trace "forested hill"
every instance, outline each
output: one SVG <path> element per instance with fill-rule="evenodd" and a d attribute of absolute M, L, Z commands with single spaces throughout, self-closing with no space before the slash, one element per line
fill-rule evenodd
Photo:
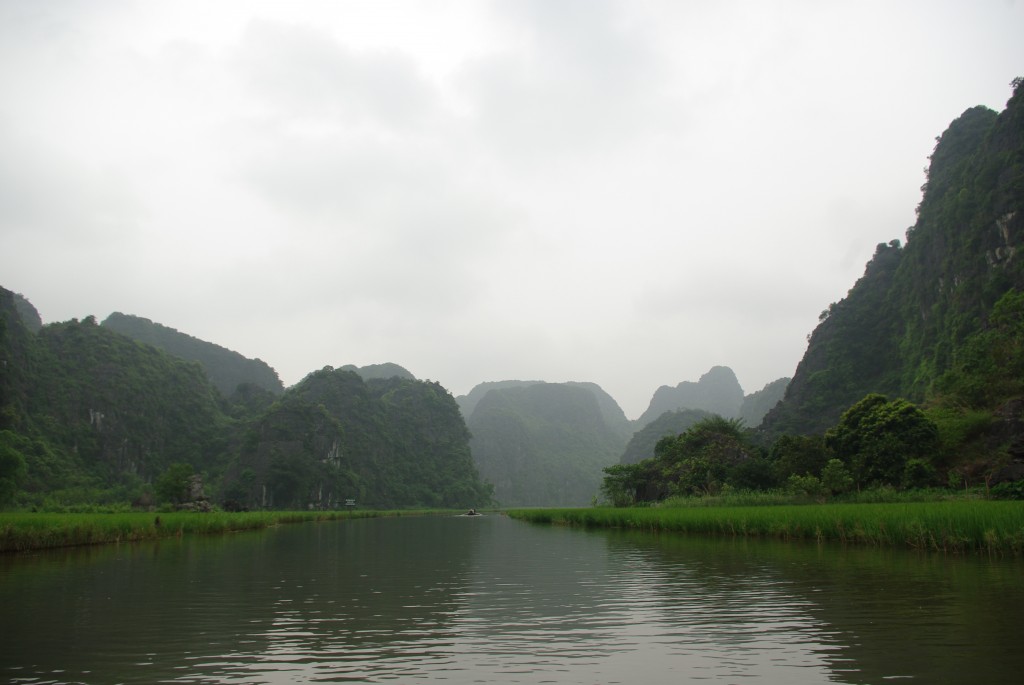
<path fill-rule="evenodd" d="M 28 330 L 34 333 L 39 331 L 43 324 L 39 312 L 24 296 L 19 293 L 13 294 L 15 307 L 20 317 L 22 322 Z"/>
<path fill-rule="evenodd" d="M 990 410 L 1024 393 L 1024 167 L 1024 86 L 1019 78 L 1005 110 L 998 114 L 984 107 L 968 108 L 936 141 L 916 222 L 907 232 L 905 246 L 896 240 L 878 246 L 864 273 L 844 299 L 824 310 L 782 403 L 769 413 L 761 427 L 770 435 L 820 433 L 836 423 L 843 411 L 869 393 L 901 396 L 917 402 Z"/>
<path fill-rule="evenodd" d="M 607 427 L 616 434 L 621 436 L 623 440 L 627 440 L 633 433 L 633 422 L 629 420 L 614 398 L 610 395 L 598 384 L 591 382 L 568 381 L 560 384 L 566 386 L 584 389 L 594 395 L 604 422 Z M 480 400 L 490 391 L 504 388 L 532 386 L 545 383 L 545 381 L 504 380 L 484 382 L 477 385 L 465 395 L 455 397 L 464 417 L 468 421 Z"/>
<path fill-rule="evenodd" d="M 238 353 L 215 344 L 207 342 L 145 318 L 115 312 L 109 315 L 101 325 L 128 337 L 163 350 L 174 356 L 199 363 L 212 382 L 225 397 L 231 396 L 241 384 L 250 384 L 279 395 L 284 389 L 276 371 L 260 359 L 249 359 Z"/>
<path fill-rule="evenodd" d="M 477 403 L 466 422 L 473 437 L 470 442 L 473 456 L 482 477 L 495 486 L 495 497 L 503 506 L 544 505 L 587 505 L 598 492 L 602 477 L 602 469 L 617 462 L 627 441 L 614 417 L 610 424 L 605 415 L 616 415 L 602 404 L 593 384 L 547 383 L 516 383 L 493 384 Z"/>
<path fill-rule="evenodd" d="M 11 293 L 0 289 L 3 330 L 0 341 L 3 392 L 0 425 L 0 448 L 5 460 L 17 461 L 11 489 L 42 496 L 77 487 L 84 498 L 88 490 L 120 489 L 127 494 L 132 485 L 153 480 L 175 461 L 187 461 L 212 472 L 226 464 L 229 427 L 217 393 L 198 366 L 99 326 L 93 317 L 43 326 L 36 334 L 26 329 L 13 309 Z"/>
<path fill-rule="evenodd" d="M 491 493 L 479 478 L 470 453 L 468 432 L 453 398 L 440 384 L 397 377 L 364 380 L 353 371 L 327 367 L 304 378 L 248 428 L 237 460 L 224 478 L 225 498 L 249 506 L 269 506 L 277 508 L 311 505 L 330 508 L 349 498 L 368 506 L 481 507 L 490 503 Z"/>
<path fill-rule="evenodd" d="M 489 381 L 480 383 L 472 388 L 466 395 L 461 395 L 456 397 L 456 401 L 465 419 L 468 421 L 480 400 L 491 390 L 512 387 L 521 387 L 539 384 L 545 382 L 537 380 L 504 380 L 502 381 Z"/>
<path fill-rule="evenodd" d="M 289 507 L 336 506 L 342 498 L 356 498 L 361 504 L 397 507 L 484 506 L 490 502 L 490 489 L 479 479 L 470 454 L 467 428 L 451 395 L 438 384 L 396 377 L 364 381 L 355 373 L 327 368 L 309 375 L 294 388 L 278 395 L 248 383 L 226 398 L 215 389 L 201 366 L 97 324 L 94 317 L 46 325 L 33 332 L 24 323 L 24 303 L 0 287 L 0 506 L 59 508 L 133 502 L 143 506 L 184 501 L 187 481 L 194 474 L 201 474 L 207 498 L 220 505 Z"/>
<path fill-rule="evenodd" d="M 387 362 L 385 363 L 368 365 L 361 367 L 357 367 L 351 364 L 340 367 L 342 370 L 351 371 L 357 374 L 365 380 L 376 379 L 385 379 L 396 377 L 411 380 L 416 380 L 416 377 L 409 371 L 403 367 L 394 363 Z"/>

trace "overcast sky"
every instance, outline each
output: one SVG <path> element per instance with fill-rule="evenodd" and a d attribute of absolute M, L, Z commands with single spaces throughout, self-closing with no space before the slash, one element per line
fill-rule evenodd
<path fill-rule="evenodd" d="M 747 394 L 794 372 L 821 311 L 849 290 L 879 242 L 900 238 L 912 223 L 933 141 L 968 106 L 1004 109 L 1013 77 L 1024 74 L 1024 2 L 1014 0 L 805 2 L 559 1 L 169 2 L 0 0 L 0 285 L 29 297 L 46 322 L 121 312 L 141 316 L 270 363 L 288 386 L 320 367 L 393 361 L 462 395 L 481 381 L 509 379 L 598 382 L 635 419 L 658 386 L 696 379 L 714 365 L 731 366 Z"/>

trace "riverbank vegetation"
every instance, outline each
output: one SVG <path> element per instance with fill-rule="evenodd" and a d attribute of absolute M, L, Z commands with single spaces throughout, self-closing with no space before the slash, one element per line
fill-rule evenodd
<path fill-rule="evenodd" d="M 137 512 L 93 513 L 18 512 L 0 513 L 0 553 L 60 547 L 110 543 L 135 542 L 187 535 L 216 534 L 261 529 L 288 523 L 316 522 L 390 516 L 421 514 L 426 512 L 360 510 L 342 511 L 277 511 L 196 513 L 190 512 L 149 513 Z"/>
<path fill-rule="evenodd" d="M 531 522 L 596 527 L 626 528 L 656 532 L 759 537 L 786 540 L 805 540 L 903 548 L 959 554 L 977 553 L 1024 555 L 1024 505 L 1018 502 L 961 499 L 947 501 L 860 504 L 717 506 L 599 507 L 575 509 L 526 509 L 508 511 L 510 517 Z"/>

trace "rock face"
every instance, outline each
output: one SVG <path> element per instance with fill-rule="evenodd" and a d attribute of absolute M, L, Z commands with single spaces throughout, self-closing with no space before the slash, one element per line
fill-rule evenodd
<path fill-rule="evenodd" d="M 207 512 L 212 512 L 214 508 L 204 492 L 204 488 L 202 476 L 198 474 L 194 474 L 189 477 L 187 486 L 188 492 L 186 501 L 175 508 L 180 511 Z"/>
<path fill-rule="evenodd" d="M 589 504 L 597 493 L 604 474 L 601 469 L 616 462 L 625 444 L 623 427 L 628 425 L 622 412 L 606 394 L 593 384 L 505 382 L 491 385 L 475 404 L 466 424 L 472 435 L 470 444 L 473 457 L 482 478 L 494 485 L 495 498 L 502 506 L 572 506 Z"/>
<path fill-rule="evenodd" d="M 737 418 L 744 400 L 744 393 L 733 371 L 729 367 L 717 366 L 711 369 L 696 382 L 684 381 L 674 387 L 662 386 L 655 393 L 648 408 L 637 421 L 637 427 L 642 428 L 666 412 L 687 409 L 701 410 L 727 418 Z"/>

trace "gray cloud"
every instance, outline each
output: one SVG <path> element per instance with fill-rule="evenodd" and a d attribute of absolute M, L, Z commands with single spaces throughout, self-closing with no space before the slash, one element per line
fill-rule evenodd
<path fill-rule="evenodd" d="M 645 2 L 335 3 L 112 3 L 10 1 L 0 6 L 0 252 L 1 285 L 25 293 L 50 320 L 121 311 L 139 314 L 272 363 L 289 383 L 326 364 L 396 361 L 461 393 L 479 381 L 513 377 L 597 381 L 637 416 L 656 387 L 698 377 L 713 364 L 730 364 L 748 391 L 793 371 L 820 310 L 845 295 L 879 242 L 899 238 L 911 222 L 933 137 L 969 105 L 1003 106 L 1019 64 L 1019 3 L 703 3 Z"/>
<path fill-rule="evenodd" d="M 339 40 L 325 31 L 306 26 L 287 25 L 263 20 L 253 20 L 245 31 L 235 57 L 241 77 L 269 109 L 283 118 L 311 117 L 331 126 L 353 127 L 363 125 L 376 129 L 404 129 L 421 125 L 430 117 L 436 96 L 428 82 L 423 79 L 410 56 L 394 50 L 357 53 L 343 44 L 345 32 L 341 29 Z"/>
<path fill-rule="evenodd" d="M 483 140 L 496 147 L 501 155 L 549 160 L 565 154 L 599 157 L 651 133 L 650 128 L 661 128 L 676 117 L 669 110 L 673 105 L 662 91 L 666 77 L 663 60 L 651 48 L 643 33 L 627 24 L 619 14 L 622 5 L 606 2 L 526 2 L 499 4 L 499 19 L 505 32 L 511 35 L 509 47 L 467 65 L 460 79 L 463 92 L 473 104 L 474 121 Z"/>

